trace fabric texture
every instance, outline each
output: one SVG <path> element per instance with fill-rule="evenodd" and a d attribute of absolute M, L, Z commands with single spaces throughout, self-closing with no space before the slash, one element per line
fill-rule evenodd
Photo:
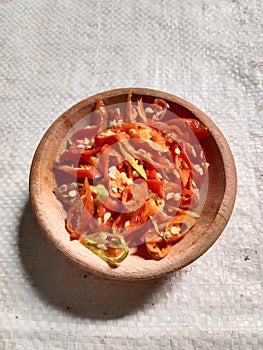
<path fill-rule="evenodd" d="M 262 231 L 263 149 L 262 137 L 263 123 L 262 83 L 263 63 L 263 6 L 261 0 L 174 0 L 103 1 L 57 0 L 0 0 L 0 102 L 1 106 L 0 145 L 1 241 L 0 250 L 0 349 L 114 349 L 263 349 L 262 267 L 263 245 Z M 45 240 L 33 216 L 28 197 L 28 178 L 33 154 L 45 131 L 61 113 L 80 100 L 98 92 L 114 88 L 128 86 L 150 87 L 169 92 L 189 100 L 207 113 L 223 132 L 233 152 L 238 173 L 238 194 L 232 217 L 222 235 L 209 251 L 191 265 L 178 272 L 157 280 L 133 283 L 113 282 L 96 277 L 78 268 L 58 253 Z"/>

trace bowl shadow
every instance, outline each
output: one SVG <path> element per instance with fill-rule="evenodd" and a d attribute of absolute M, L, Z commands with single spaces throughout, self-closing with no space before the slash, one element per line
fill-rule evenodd
<path fill-rule="evenodd" d="M 117 319 L 133 313 L 148 304 L 150 308 L 154 304 L 154 294 L 160 296 L 162 287 L 170 278 L 164 277 L 153 280 L 135 281 L 136 282 L 111 280 L 96 276 L 83 270 L 76 265 L 61 254 L 47 241 L 42 233 L 35 217 L 29 201 L 26 202 L 20 222 L 19 229 L 19 249 L 21 261 L 30 283 L 44 302 L 50 304 L 64 312 L 73 314 L 78 317 L 82 318 L 99 319 Z M 180 274 L 178 276 L 180 280 Z"/>

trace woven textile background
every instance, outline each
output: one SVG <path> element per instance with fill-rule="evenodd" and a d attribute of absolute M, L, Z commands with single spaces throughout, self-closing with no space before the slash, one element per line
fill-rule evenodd
<path fill-rule="evenodd" d="M 262 92 L 263 70 L 263 4 L 261 0 L 136 0 L 86 0 L 0 0 L 0 167 L 0 221 L 1 233 L 0 256 L 0 349 L 75 349 L 208 349 L 263 349 L 263 313 L 262 292 L 263 238 L 262 234 L 263 156 L 263 107 Z M 227 227 L 220 238 L 208 252 L 187 268 L 158 280 L 133 283 L 121 283 L 104 280 L 84 272 L 60 255 L 45 241 L 33 217 L 28 198 L 28 179 L 31 161 L 38 143 L 49 126 L 61 113 L 80 100 L 101 91 L 126 86 L 150 87 L 173 93 L 190 101 L 206 112 L 221 129 L 229 143 L 236 161 L 239 186 L 235 209 Z"/>

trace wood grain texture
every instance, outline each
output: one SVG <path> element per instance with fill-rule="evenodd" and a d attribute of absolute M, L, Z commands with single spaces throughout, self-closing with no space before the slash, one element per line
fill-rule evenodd
<path fill-rule="evenodd" d="M 206 124 L 212 135 L 204 141 L 203 145 L 206 157 L 210 164 L 209 171 L 209 183 L 206 201 L 196 227 L 178 243 L 173 246 L 169 255 L 161 261 L 146 260 L 134 254 L 130 253 L 127 259 L 117 268 L 111 268 L 107 264 L 76 241 L 70 241 L 69 236 L 64 224 L 64 214 L 59 202 L 53 192 L 54 186 L 54 163 L 60 146 L 70 129 L 87 114 L 91 112 L 97 99 L 103 99 L 106 105 L 125 102 L 129 88 L 123 88 L 107 91 L 90 97 L 78 103 L 60 116 L 50 127 L 42 139 L 35 153 L 30 174 L 30 197 L 35 214 L 46 237 L 59 251 L 83 268 L 97 274 L 114 279 L 133 280 L 155 278 L 180 269 L 193 262 L 212 246 L 224 229 L 230 217 L 235 202 L 237 183 L 235 164 L 231 151 L 222 133 L 207 115 L 190 103 L 176 96 L 156 90 L 141 88 L 131 88 L 134 99 L 141 96 L 144 102 L 152 102 L 154 98 L 159 97 L 164 99 L 169 103 L 171 111 L 176 111 L 177 115 L 194 117 Z"/>

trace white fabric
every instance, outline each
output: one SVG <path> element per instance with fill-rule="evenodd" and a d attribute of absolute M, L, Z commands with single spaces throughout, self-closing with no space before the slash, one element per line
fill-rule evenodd
<path fill-rule="evenodd" d="M 1 197 L 0 292 L 0 349 L 114 349 L 236 349 L 263 349 L 262 302 L 262 189 L 263 167 L 262 120 L 263 116 L 262 91 L 263 53 L 262 32 L 262 0 L 174 0 L 110 0 L 106 1 L 56 0 L 0 0 L 0 91 Z M 228 141 L 235 157 L 239 183 L 238 196 L 231 220 L 220 238 L 206 254 L 186 268 L 163 279 L 129 284 L 104 280 L 84 272 L 60 255 L 44 239 L 33 217 L 28 201 L 28 178 L 32 156 L 44 132 L 61 113 L 80 100 L 101 91 L 126 86 L 152 87 L 178 95 L 192 102 L 202 109 L 216 122 Z"/>

